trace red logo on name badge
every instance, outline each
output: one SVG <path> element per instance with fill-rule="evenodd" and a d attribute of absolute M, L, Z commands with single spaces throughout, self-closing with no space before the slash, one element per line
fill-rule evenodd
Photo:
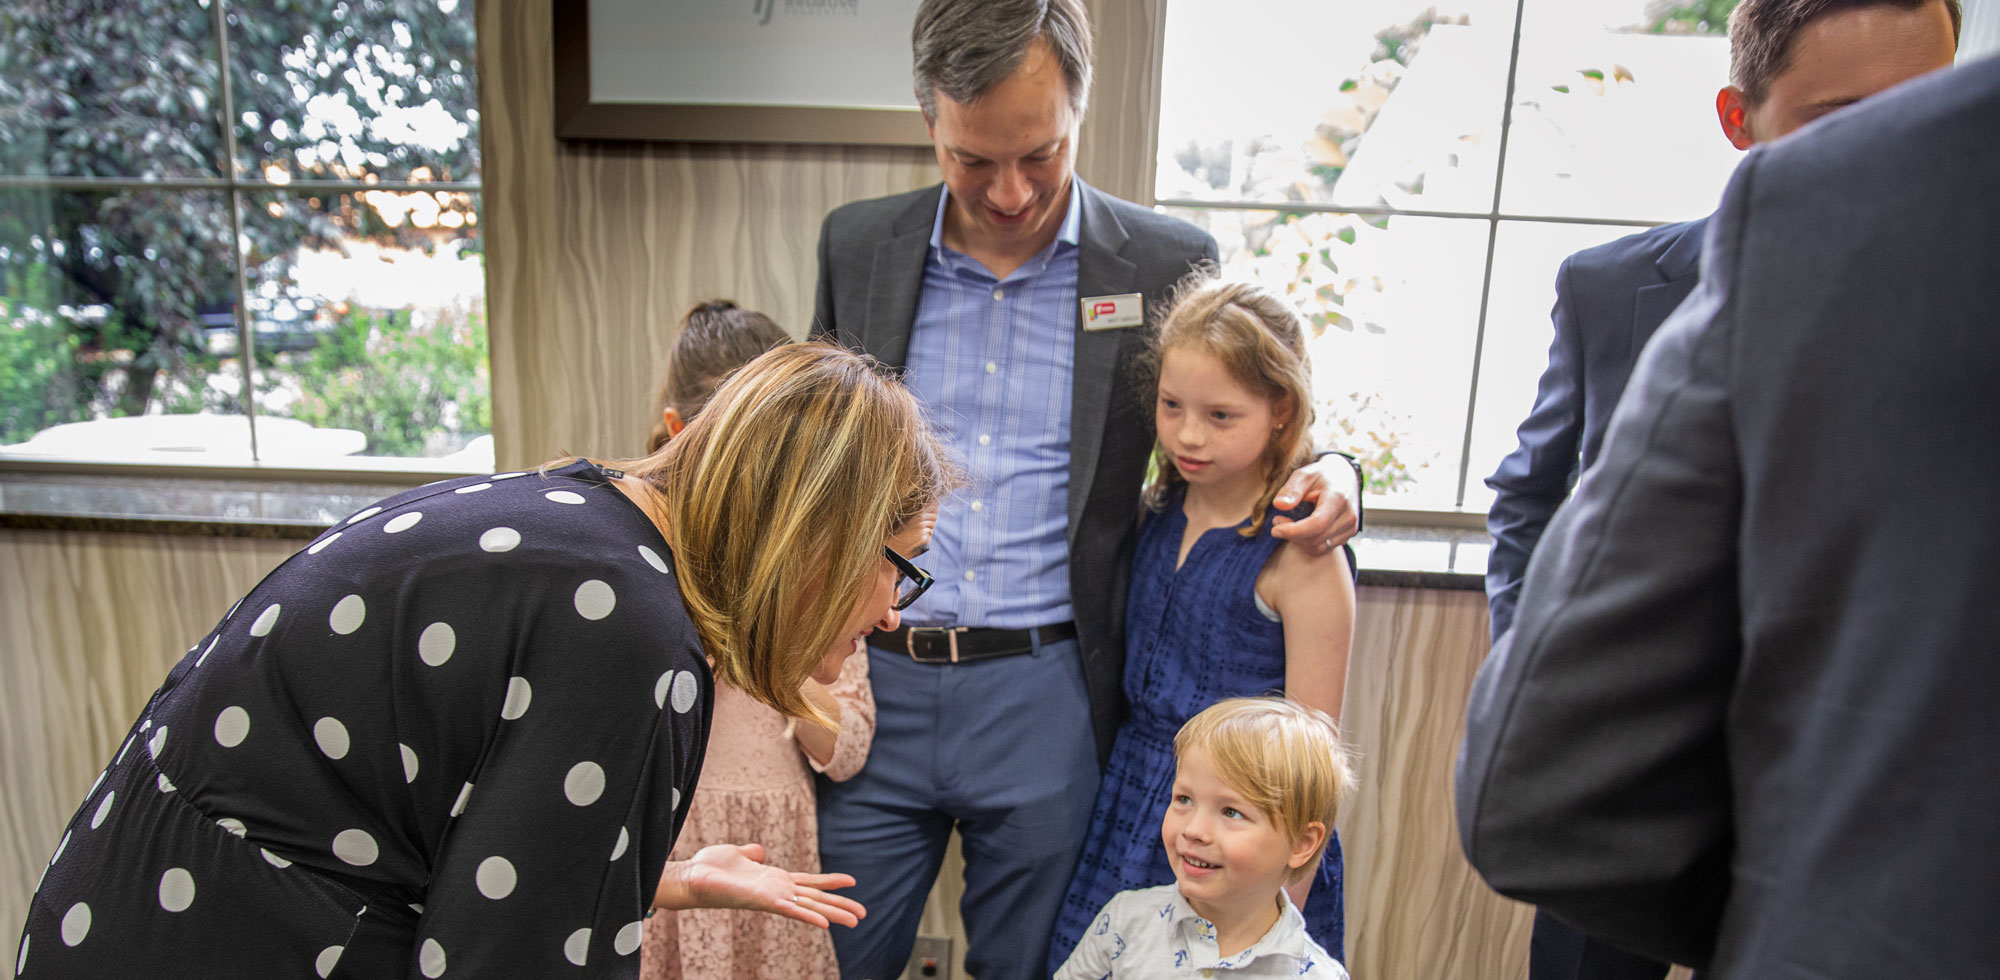
<path fill-rule="evenodd" d="M 1098 316 L 1114 314 L 1117 308 L 1115 303 L 1111 302 L 1101 302 L 1094 305 L 1091 312 L 1091 319 L 1095 320 Z"/>

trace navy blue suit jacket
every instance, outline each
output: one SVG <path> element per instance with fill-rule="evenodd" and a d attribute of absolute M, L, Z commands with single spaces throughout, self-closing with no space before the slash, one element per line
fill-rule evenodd
<path fill-rule="evenodd" d="M 1487 522 L 1494 541 L 1486 583 L 1494 639 L 1510 627 L 1521 583 L 1536 543 L 1582 472 L 1593 463 L 1612 414 L 1646 342 L 1697 283 L 1703 234 L 1708 218 L 1654 228 L 1576 253 L 1565 260 L 1557 276 L 1557 300 L 1552 313 L 1555 335 L 1533 409 L 1518 430 L 1519 444 L 1485 483 L 1496 493 Z"/>

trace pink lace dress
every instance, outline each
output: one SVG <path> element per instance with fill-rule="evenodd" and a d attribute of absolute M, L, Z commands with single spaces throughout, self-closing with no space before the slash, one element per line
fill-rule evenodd
<path fill-rule="evenodd" d="M 708 752 L 684 827 L 670 856 L 674 861 L 687 859 L 702 847 L 719 843 L 760 843 L 767 849 L 767 863 L 793 870 L 815 871 L 819 869 L 814 789 L 809 765 L 837 782 L 852 777 L 865 763 L 874 732 L 875 707 L 867 675 L 867 655 L 849 656 L 838 680 L 828 689 L 841 706 L 841 728 L 831 760 L 822 768 L 813 763 L 787 734 L 787 718 L 733 688 L 716 684 Z M 742 977 L 775 980 L 838 980 L 832 944 L 823 929 L 763 912 L 699 909 L 656 913 L 647 921 L 642 949 L 641 980 L 735 980 Z"/>

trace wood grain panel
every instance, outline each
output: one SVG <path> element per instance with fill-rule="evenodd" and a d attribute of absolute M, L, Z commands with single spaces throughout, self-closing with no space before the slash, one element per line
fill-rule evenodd
<path fill-rule="evenodd" d="M 886 147 L 657 143 L 563 142 L 554 138 L 549 0 L 499 0 L 478 7 L 484 195 L 497 454 L 502 466 L 526 465 L 567 451 L 619 455 L 639 452 L 650 421 L 656 374 L 679 315 L 697 301 L 722 296 L 768 313 L 797 335 L 806 332 L 812 309 L 818 227 L 826 212 L 840 203 L 917 188 L 938 179 L 929 150 Z"/>
<path fill-rule="evenodd" d="M 267 573 L 297 549 L 298 541 L 53 531 L 0 531 L 0 841 L 0 928 L 12 929 L 24 921 L 32 892 L 72 813 L 173 663 Z"/>

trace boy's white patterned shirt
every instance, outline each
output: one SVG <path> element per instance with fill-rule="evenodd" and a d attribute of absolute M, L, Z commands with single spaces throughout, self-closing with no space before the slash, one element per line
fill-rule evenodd
<path fill-rule="evenodd" d="M 1055 975 L 1055 980 L 1157 980 L 1283 978 L 1315 980 L 1349 980 L 1344 967 L 1308 936 L 1303 916 L 1282 892 L 1283 913 L 1260 940 L 1227 959 L 1219 957 L 1215 926 L 1195 912 L 1173 884 L 1150 888 L 1125 891 L 1113 896 L 1093 922 L 1074 951 Z"/>

